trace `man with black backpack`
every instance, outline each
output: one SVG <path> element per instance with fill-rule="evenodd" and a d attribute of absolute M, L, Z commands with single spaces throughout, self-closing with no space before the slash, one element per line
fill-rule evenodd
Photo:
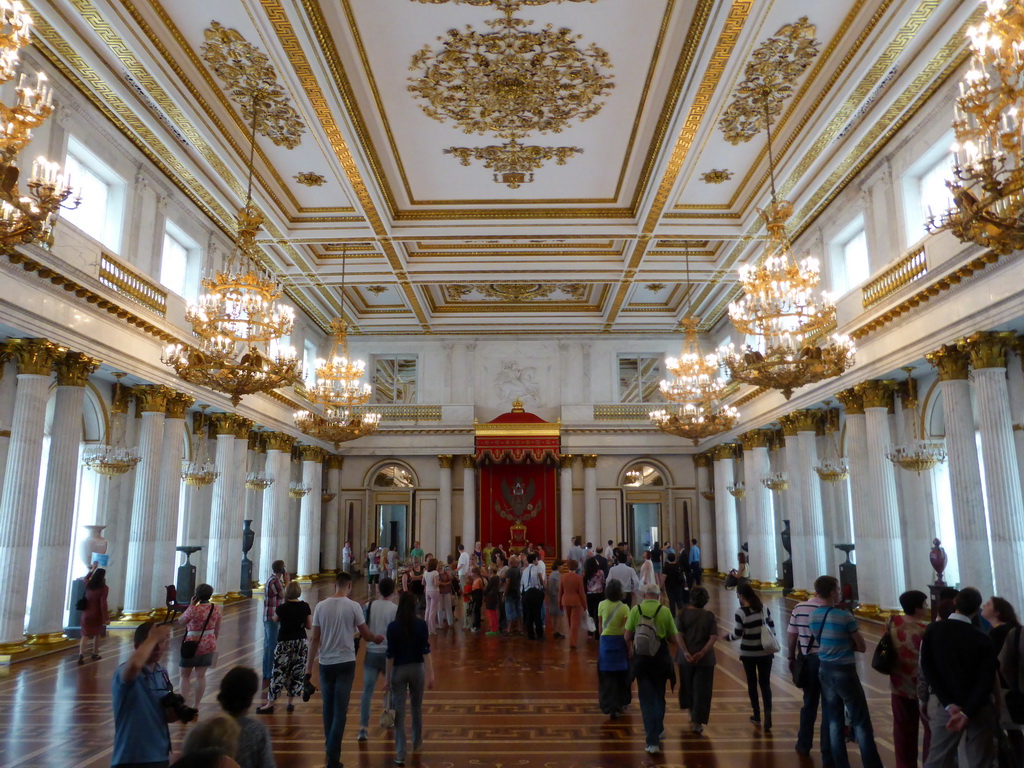
<path fill-rule="evenodd" d="M 682 636 L 678 631 L 671 611 L 659 602 L 660 589 L 657 583 L 643 585 L 640 592 L 644 600 L 632 608 L 625 626 L 624 639 L 632 649 L 633 669 L 637 684 L 638 697 L 646 736 L 646 753 L 658 755 L 661 751 L 660 743 L 664 731 L 665 699 L 665 684 L 669 680 L 675 685 L 674 654 L 669 651 L 669 640 L 674 641 L 681 654 L 685 651 Z"/>

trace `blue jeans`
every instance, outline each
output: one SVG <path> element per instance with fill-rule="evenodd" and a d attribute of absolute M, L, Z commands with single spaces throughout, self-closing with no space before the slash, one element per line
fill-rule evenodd
<path fill-rule="evenodd" d="M 636 679 L 639 704 L 646 735 L 646 746 L 659 746 L 664 726 L 664 719 L 666 707 L 665 695 L 666 681 L 665 677 L 651 678 L 639 675 Z"/>
<path fill-rule="evenodd" d="M 274 654 L 278 640 L 279 630 L 280 626 L 279 622 L 264 620 L 263 624 L 264 628 L 264 640 L 262 669 L 263 679 L 268 680 L 272 677 Z"/>
<path fill-rule="evenodd" d="M 355 674 L 356 661 L 335 664 L 320 665 L 320 680 L 323 699 L 323 716 L 325 736 L 325 749 L 327 760 L 327 768 L 341 768 L 340 751 L 346 723 L 347 711 Z"/>
<path fill-rule="evenodd" d="M 396 759 L 404 761 L 406 754 L 406 704 L 407 692 L 411 706 L 412 738 L 413 750 L 418 749 L 422 742 L 422 703 L 425 683 L 423 662 L 393 666 L 391 686 L 392 700 L 395 711 L 395 725 L 394 734 Z"/>
<path fill-rule="evenodd" d="M 822 690 L 819 678 L 819 659 L 816 653 L 807 656 L 807 682 L 803 690 L 803 702 L 800 712 L 800 722 L 796 745 L 797 752 L 810 752 L 812 747 L 815 726 L 819 705 L 822 700 Z M 820 747 L 823 758 L 823 766 L 831 766 L 833 762 L 830 734 L 826 709 L 822 704 L 820 736 Z"/>
<path fill-rule="evenodd" d="M 827 718 L 833 761 L 836 768 L 850 768 L 844 735 L 844 709 L 849 715 L 850 723 L 860 750 L 864 768 L 883 768 L 874 740 L 872 726 L 864 692 L 854 664 L 833 664 L 820 659 L 819 664 L 819 677 L 822 693 L 824 718 Z"/>
<path fill-rule="evenodd" d="M 360 706 L 360 729 L 368 729 L 370 709 L 375 688 L 378 678 L 386 673 L 386 652 L 369 652 L 365 653 L 363 666 L 364 680 Z"/>

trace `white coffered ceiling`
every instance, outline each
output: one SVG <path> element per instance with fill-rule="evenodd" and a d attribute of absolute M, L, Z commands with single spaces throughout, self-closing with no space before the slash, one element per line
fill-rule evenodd
<path fill-rule="evenodd" d="M 734 145 L 719 126 L 754 50 L 806 15 L 819 51 L 794 81 L 774 123 L 779 188 L 796 203 L 795 232 L 807 227 L 963 60 L 963 31 L 976 5 L 946 0 L 605 0 L 554 2 L 523 0 L 514 18 L 533 20 L 526 31 L 569 29 L 581 50 L 594 43 L 606 52 L 609 65 L 598 69 L 614 83 L 590 118 L 566 120 L 560 132 L 530 132 L 521 144 L 580 148 L 561 166 L 551 159 L 535 170 L 533 181 L 512 190 L 476 159 L 464 166 L 444 148 L 500 146 L 506 137 L 465 133 L 451 121 L 432 119 L 409 87 L 421 71 L 411 60 L 424 46 L 436 52 L 451 30 L 489 31 L 486 22 L 504 14 L 483 0 L 31 0 L 39 47 L 93 102 L 226 232 L 243 197 L 248 131 L 242 112 L 201 54 L 206 32 L 215 21 L 267 55 L 284 94 L 304 126 L 292 149 L 258 135 L 256 200 L 269 221 L 263 236 L 268 261 L 285 277 L 291 298 L 325 327 L 340 308 L 341 252 L 348 252 L 345 309 L 359 333 L 397 333 L 670 332 L 691 300 L 710 329 L 736 294 L 735 267 L 755 252 L 759 228 L 755 208 L 768 200 L 764 134 Z M 294 178 L 305 172 L 324 177 L 321 186 L 305 186 Z M 690 253 L 692 286 L 683 285 L 685 251 Z"/>

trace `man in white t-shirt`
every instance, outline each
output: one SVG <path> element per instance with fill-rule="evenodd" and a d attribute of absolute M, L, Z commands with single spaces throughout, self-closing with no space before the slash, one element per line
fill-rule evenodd
<path fill-rule="evenodd" d="M 611 567 L 607 576 L 607 580 L 617 579 L 623 590 L 623 602 L 628 606 L 633 605 L 634 595 L 640 591 L 640 581 L 634 568 L 626 563 L 628 555 L 625 551 L 620 551 L 618 555 L 618 563 Z"/>
<path fill-rule="evenodd" d="M 342 551 L 342 570 L 347 573 L 351 573 L 352 559 L 353 552 L 349 541 L 346 541 Z"/>
<path fill-rule="evenodd" d="M 460 582 L 464 587 L 469 574 L 470 566 L 470 555 L 465 550 L 464 545 L 460 544 L 458 547 L 459 555 L 457 563 L 457 572 L 460 579 Z"/>
<path fill-rule="evenodd" d="M 350 574 L 341 571 L 336 578 L 336 591 L 332 596 L 318 603 L 313 612 L 311 637 L 306 672 L 311 677 L 315 660 L 319 660 L 327 764 L 327 768 L 341 768 L 340 751 L 345 728 L 350 695 L 355 675 L 356 661 L 354 637 L 357 632 L 368 642 L 379 644 L 385 640 L 383 634 L 375 634 L 367 627 L 361 605 L 348 597 L 351 591 L 352 581 Z"/>

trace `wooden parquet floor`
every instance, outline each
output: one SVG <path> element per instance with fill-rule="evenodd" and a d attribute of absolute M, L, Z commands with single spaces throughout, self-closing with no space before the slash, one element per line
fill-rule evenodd
<path fill-rule="evenodd" d="M 794 751 L 801 694 L 789 681 L 783 657 L 777 657 L 773 672 L 774 730 L 767 735 L 748 720 L 750 712 L 737 644 L 719 643 L 712 718 L 702 737 L 690 733 L 688 713 L 680 711 L 674 695 L 669 693 L 663 754 L 651 757 L 643 751 L 644 735 L 636 698 L 625 717 L 613 722 L 599 712 L 596 697 L 596 642 L 571 652 L 567 640 L 555 640 L 549 636 L 545 643 L 456 632 L 442 633 L 431 642 L 438 684 L 426 694 L 424 708 L 425 745 L 420 755 L 410 755 L 407 766 L 425 768 L 581 768 L 585 766 L 658 766 L 696 768 L 784 768 L 791 766 L 821 766 L 820 754 L 801 759 Z M 70 652 L 0 668 L 0 768 L 97 768 L 109 766 L 113 733 L 109 686 L 114 670 L 131 652 L 130 632 L 112 632 L 101 652 L 104 659 L 78 667 Z M 211 670 L 201 718 L 217 713 L 216 693 L 222 673 L 238 664 L 260 668 L 262 649 L 261 600 L 226 608 L 216 667 Z M 277 765 L 283 768 L 308 768 L 324 766 L 320 695 L 287 714 L 279 703 L 276 714 L 262 719 L 271 730 Z M 392 766 L 393 746 L 389 732 L 378 727 L 380 696 L 376 696 L 369 741 L 357 743 L 359 695 L 362 677 L 360 659 L 341 758 L 347 766 L 364 768 Z M 860 665 L 883 763 L 893 765 L 888 681 L 870 669 L 865 658 Z M 728 628 L 736 606 L 735 595 L 711 583 L 712 605 L 722 627 Z M 303 595 L 311 604 L 331 592 L 332 585 L 323 581 Z M 176 749 L 189 726 L 171 725 L 172 738 Z M 788 615 L 780 597 L 769 603 L 774 616 Z M 177 685 L 176 652 L 164 662 Z M 867 625 L 869 659 L 879 628 Z M 849 745 L 852 765 L 861 765 L 855 745 Z M 356 598 L 366 591 L 357 583 Z"/>

